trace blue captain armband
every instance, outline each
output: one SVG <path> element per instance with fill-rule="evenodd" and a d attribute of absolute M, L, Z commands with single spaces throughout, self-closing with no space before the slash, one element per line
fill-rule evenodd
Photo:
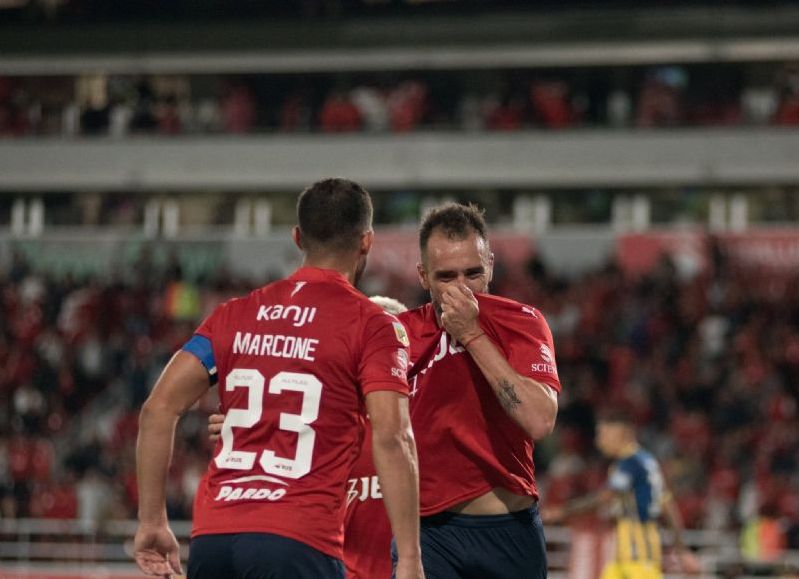
<path fill-rule="evenodd" d="M 210 381 L 212 385 L 216 384 L 218 380 L 216 364 L 213 352 L 211 341 L 207 338 L 198 334 L 194 334 L 191 339 L 186 342 L 181 349 L 195 356 L 201 362 L 208 372 Z"/>

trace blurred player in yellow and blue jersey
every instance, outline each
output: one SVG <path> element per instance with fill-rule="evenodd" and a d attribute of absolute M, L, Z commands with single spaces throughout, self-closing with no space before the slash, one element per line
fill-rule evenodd
<path fill-rule="evenodd" d="M 609 504 L 616 522 L 615 558 L 604 568 L 601 579 L 661 579 L 662 553 L 658 521 L 662 518 L 673 531 L 675 553 L 683 572 L 698 573 L 699 565 L 692 553 L 685 548 L 682 539 L 682 523 L 675 505 L 668 490 L 660 467 L 654 456 L 638 444 L 633 420 L 624 412 L 614 412 L 602 416 L 597 423 L 596 445 L 605 456 L 613 460 L 605 488 L 592 495 L 572 501 L 563 507 L 550 510 L 545 519 L 553 522 Z"/>

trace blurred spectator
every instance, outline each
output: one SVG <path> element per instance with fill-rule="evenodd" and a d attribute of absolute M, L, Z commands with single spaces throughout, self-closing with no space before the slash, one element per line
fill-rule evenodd
<path fill-rule="evenodd" d="M 134 114 L 133 109 L 127 103 L 119 101 L 115 103 L 111 108 L 110 112 L 109 127 L 109 134 L 115 138 L 122 138 L 128 135 Z"/>
<path fill-rule="evenodd" d="M 107 134 L 110 122 L 110 109 L 106 95 L 104 93 L 94 92 L 91 96 L 86 109 L 81 113 L 80 122 L 82 132 L 88 135 L 96 135 Z"/>
<path fill-rule="evenodd" d="M 285 132 L 306 131 L 310 131 L 313 116 L 310 105 L 308 95 L 303 91 L 299 91 L 289 95 L 284 101 L 281 109 L 279 125 L 280 130 Z"/>
<path fill-rule="evenodd" d="M 629 93 L 621 89 L 615 89 L 608 95 L 606 105 L 606 117 L 608 122 L 611 127 L 616 128 L 626 127 L 630 125 L 632 120 L 632 105 Z"/>
<path fill-rule="evenodd" d="M 530 100 L 534 109 L 536 118 L 544 127 L 551 129 L 561 129 L 575 126 L 578 122 L 579 118 L 571 102 L 568 85 L 563 80 L 549 80 L 547 81 L 535 81 L 530 88 Z"/>
<path fill-rule="evenodd" d="M 679 66 L 657 68 L 648 74 L 641 89 L 638 100 L 637 120 L 636 124 L 641 127 L 661 127 L 676 126 L 683 123 L 685 119 L 683 93 L 688 81 L 686 71 Z"/>
<path fill-rule="evenodd" d="M 388 105 L 385 97 L 378 89 L 371 86 L 361 86 L 355 88 L 352 92 L 351 97 L 353 104 L 357 107 L 360 116 L 363 120 L 365 129 L 372 132 L 381 132 L 387 130 L 389 126 L 389 116 Z"/>
<path fill-rule="evenodd" d="M 181 133 L 182 130 L 180 112 L 178 106 L 178 99 L 173 93 L 164 97 L 157 107 L 157 112 L 158 132 L 165 135 L 175 135 Z"/>
<path fill-rule="evenodd" d="M 224 132 L 235 134 L 251 133 L 255 126 L 257 116 L 255 99 L 251 89 L 244 82 L 237 82 L 228 87 L 223 96 L 220 105 L 223 128 Z"/>
<path fill-rule="evenodd" d="M 524 105 L 521 99 L 517 97 L 509 96 L 501 101 L 499 105 L 493 110 L 487 120 L 487 128 L 496 131 L 512 131 L 519 130 L 522 126 L 524 109 Z"/>
<path fill-rule="evenodd" d="M 361 115 L 357 107 L 346 95 L 343 91 L 334 91 L 329 96 L 324 103 L 320 112 L 319 119 L 320 127 L 323 132 L 331 133 L 334 132 L 350 132 L 360 130 L 362 122 Z"/>
<path fill-rule="evenodd" d="M 146 132 L 154 130 L 157 126 L 157 120 L 155 116 L 155 97 L 149 83 L 145 80 L 140 80 L 136 87 L 136 99 L 133 108 L 133 115 L 130 125 L 133 132 Z"/>
<path fill-rule="evenodd" d="M 794 125 L 799 124 L 799 64 L 785 67 L 778 80 L 779 92 L 779 100 L 774 117 L 774 122 L 779 125 Z"/>
<path fill-rule="evenodd" d="M 388 93 L 388 105 L 391 129 L 394 132 L 406 132 L 416 129 L 422 121 L 427 110 L 428 86 L 421 81 L 414 80 L 402 82 Z"/>

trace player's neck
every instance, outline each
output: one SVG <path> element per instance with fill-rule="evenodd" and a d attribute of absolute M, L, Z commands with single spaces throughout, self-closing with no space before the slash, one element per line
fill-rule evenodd
<path fill-rule="evenodd" d="M 618 459 L 624 459 L 629 457 L 635 454 L 640 449 L 639 445 L 637 441 L 632 441 L 627 444 L 623 446 L 617 456 Z"/>
<path fill-rule="evenodd" d="M 358 266 L 357 261 L 355 261 L 349 256 L 330 255 L 326 256 L 314 256 L 306 255 L 303 261 L 302 266 L 336 271 L 344 276 L 348 280 L 351 285 L 355 285 L 356 274 Z"/>

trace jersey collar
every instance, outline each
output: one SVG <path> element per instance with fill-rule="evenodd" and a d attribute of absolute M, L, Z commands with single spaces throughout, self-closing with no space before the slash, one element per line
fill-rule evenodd
<path fill-rule="evenodd" d="M 305 266 L 296 270 L 288 279 L 293 280 L 310 281 L 315 282 L 322 281 L 339 282 L 351 286 L 351 285 L 345 276 L 339 272 L 334 270 Z"/>

